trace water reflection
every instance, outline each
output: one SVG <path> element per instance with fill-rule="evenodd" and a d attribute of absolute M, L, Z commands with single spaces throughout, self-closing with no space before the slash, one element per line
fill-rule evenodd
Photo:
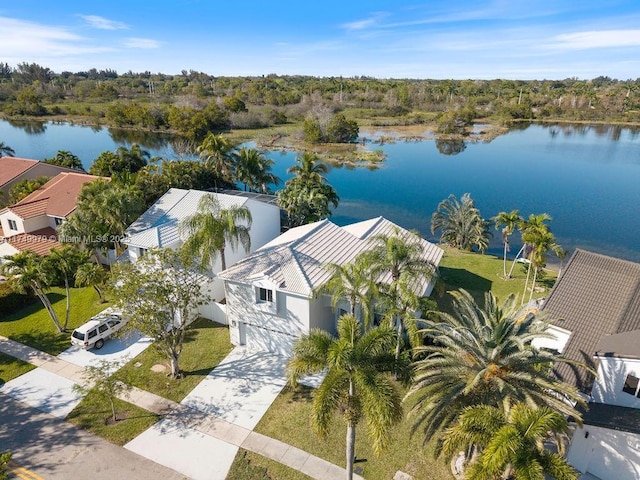
<path fill-rule="evenodd" d="M 456 155 L 462 152 L 466 149 L 466 143 L 462 140 L 446 139 L 448 140 L 440 139 L 436 139 L 435 143 L 438 150 L 441 154 L 446 155 Z"/>
<path fill-rule="evenodd" d="M 159 150 L 166 148 L 171 140 L 171 136 L 152 132 L 130 130 L 111 128 L 109 128 L 108 131 L 111 137 L 114 142 L 132 145 L 133 144 L 138 144 L 146 149 Z"/>
<path fill-rule="evenodd" d="M 620 140 L 625 132 L 631 139 L 635 139 L 640 133 L 640 126 L 617 125 L 603 124 L 552 124 L 542 124 L 541 127 L 547 130 L 552 138 L 554 138 L 561 134 L 565 137 L 579 136 L 583 137 L 593 133 L 598 137 L 607 139 L 616 142 Z"/>
<path fill-rule="evenodd" d="M 37 121 L 17 120 L 12 120 L 8 119 L 5 121 L 13 127 L 23 130 L 26 134 L 31 135 L 39 135 L 45 133 L 46 129 L 46 123 Z"/>

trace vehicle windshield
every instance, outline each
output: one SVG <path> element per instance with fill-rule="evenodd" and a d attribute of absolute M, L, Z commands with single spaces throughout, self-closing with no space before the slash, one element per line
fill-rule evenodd
<path fill-rule="evenodd" d="M 74 330 L 72 334 L 72 337 L 82 341 L 84 341 L 85 337 L 85 333 L 81 333 L 76 330 Z"/>

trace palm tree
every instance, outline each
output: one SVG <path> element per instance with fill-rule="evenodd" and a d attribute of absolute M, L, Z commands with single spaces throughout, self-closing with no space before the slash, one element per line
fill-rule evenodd
<path fill-rule="evenodd" d="M 556 243 L 555 236 L 549 231 L 541 232 L 534 238 L 530 238 L 533 244 L 533 250 L 530 257 L 530 265 L 532 265 L 534 269 L 534 274 L 530 291 L 529 301 L 531 301 L 535 287 L 538 274 L 540 269 L 546 265 L 546 256 L 547 252 L 552 251 L 558 256 L 562 255 L 564 251 L 561 246 Z"/>
<path fill-rule="evenodd" d="M 68 151 L 58 150 L 55 156 L 50 158 L 44 159 L 43 162 L 77 170 L 83 172 L 85 172 L 83 165 L 80 159 L 75 155 Z"/>
<path fill-rule="evenodd" d="M 372 277 L 385 287 L 380 290 L 389 299 L 382 304 L 388 307 L 388 312 L 395 312 L 395 318 L 392 322 L 397 329 L 396 359 L 399 359 L 403 335 L 408 321 L 411 325 L 411 330 L 414 330 L 415 314 L 417 307 L 417 299 L 424 291 L 428 283 L 436 273 L 435 267 L 423 258 L 424 249 L 421 238 L 417 233 L 403 231 L 394 226 L 390 234 L 380 234 L 371 238 L 369 250 L 361 254 L 371 266 Z M 416 339 L 416 335 L 410 335 L 410 339 Z M 414 303 L 416 308 L 410 311 Z"/>
<path fill-rule="evenodd" d="M 199 202 L 197 213 L 184 219 L 180 225 L 180 229 L 187 237 L 184 246 L 186 251 L 199 256 L 202 264 L 211 266 L 218 257 L 221 262 L 221 271 L 226 269 L 225 249 L 228 243 L 235 250 L 240 244 L 245 251 L 249 251 L 251 246 L 250 231 L 252 220 L 251 214 L 248 208 L 235 206 L 227 209 L 222 208 L 216 196 L 212 194 L 207 194 L 202 197 Z M 246 225 L 238 224 L 246 221 Z"/>
<path fill-rule="evenodd" d="M 431 232 L 435 234 L 436 230 L 441 229 L 441 241 L 457 248 L 470 251 L 476 246 L 480 252 L 485 252 L 492 234 L 489 228 L 489 223 L 481 215 L 469 193 L 465 193 L 459 201 L 453 194 L 439 203 L 436 211 L 432 215 Z"/>
<path fill-rule="evenodd" d="M 548 230 L 548 226 L 545 222 L 553 220 L 551 216 L 545 213 L 540 214 L 530 214 L 528 219 L 523 219 L 517 227 L 520 232 L 523 241 L 523 245 L 516 255 L 509 272 L 508 277 L 510 277 L 516 263 L 525 250 L 531 250 L 531 245 L 528 245 L 525 239 L 526 234 L 532 235 L 537 231 L 543 231 Z M 529 251 L 525 256 L 529 257 Z M 528 277 L 526 282 L 528 284 Z"/>
<path fill-rule="evenodd" d="M 480 454 L 469 462 L 464 477 L 469 480 L 482 479 L 511 478 L 533 480 L 544 480 L 549 477 L 558 480 L 577 480 L 580 474 L 567 463 L 562 454 L 569 430 L 567 421 L 564 416 L 547 407 L 533 408 L 525 404 L 516 404 L 506 414 L 502 409 L 486 405 L 465 408 L 456 424 L 446 430 L 443 442 L 443 454 L 451 456 L 461 449 L 467 451 L 467 459 L 475 449 L 480 449 Z M 552 452 L 543 445 L 547 441 L 553 441 L 559 453 Z"/>
<path fill-rule="evenodd" d="M 92 261 L 88 261 L 79 265 L 79 266 L 75 274 L 75 282 L 77 286 L 84 287 L 90 286 L 93 287 L 99 296 L 101 304 L 106 302 L 103 290 L 104 290 L 108 276 L 107 270 L 97 263 Z"/>
<path fill-rule="evenodd" d="M 275 162 L 265 157 L 263 153 L 255 149 L 250 149 L 243 147 L 234 155 L 235 163 L 235 172 L 236 180 L 244 184 L 244 190 L 246 191 L 248 186 L 250 191 L 258 191 L 262 193 L 268 193 L 267 185 L 272 184 L 277 185 L 283 181 L 270 171 Z"/>
<path fill-rule="evenodd" d="M 14 290 L 20 293 L 24 293 L 29 290 L 33 292 L 43 304 L 59 333 L 63 331 L 57 316 L 45 291 L 48 286 L 48 278 L 42 267 L 42 258 L 30 251 L 25 251 L 14 255 L 4 258 L 0 270 L 7 278 Z"/>
<path fill-rule="evenodd" d="M 519 210 L 513 210 L 510 212 L 501 212 L 493 218 L 496 230 L 502 228 L 502 236 L 504 245 L 503 262 L 503 272 L 504 278 L 510 278 L 510 275 L 507 275 L 506 267 L 507 261 L 507 254 L 509 250 L 509 238 L 523 221 L 522 217 L 519 214 Z"/>
<path fill-rule="evenodd" d="M 466 290 L 454 292 L 453 314 L 438 312 L 439 321 L 427 321 L 426 333 L 433 343 L 415 349 L 415 353 L 424 357 L 415 363 L 416 379 L 408 396 L 415 399 L 414 413 L 418 415 L 415 428 L 422 424 L 427 440 L 439 429 L 448 427 L 459 415 L 465 407 L 483 404 L 502 408 L 507 412 L 514 403 L 524 402 L 532 406 L 547 406 L 563 414 L 580 420 L 581 416 L 572 405 L 585 403 L 576 388 L 555 378 L 550 366 L 559 361 L 579 366 L 583 365 L 548 351 L 535 349 L 531 344 L 535 338 L 553 338 L 547 331 L 549 324 L 545 319 L 526 314 L 526 310 L 517 307 L 516 295 L 510 295 L 501 306 L 490 291 L 485 294 L 484 306 L 479 305 Z"/>
<path fill-rule="evenodd" d="M 234 168 L 233 163 L 232 152 L 236 147 L 229 140 L 221 135 L 217 135 L 209 132 L 201 144 L 196 149 L 201 158 L 206 165 L 212 167 L 213 171 L 220 177 L 227 181 L 231 181 L 232 177 L 232 172 Z"/>
<path fill-rule="evenodd" d="M 327 179 L 323 176 L 330 170 L 327 164 L 321 161 L 319 157 L 313 153 L 308 152 L 304 152 L 296 158 L 297 164 L 289 168 L 287 172 L 294 175 L 303 183 L 311 182 L 314 183 L 324 183 Z"/>
<path fill-rule="evenodd" d="M 350 314 L 358 319 L 357 307 L 359 306 L 362 316 L 362 321 L 367 330 L 371 325 L 371 306 L 372 298 L 377 291 L 377 287 L 371 276 L 370 267 L 364 257 L 356 257 L 353 262 L 342 265 L 330 263 L 325 267 L 330 275 L 330 279 L 321 286 L 316 292 L 318 294 L 327 293 L 331 295 L 332 299 L 332 306 L 335 311 L 340 301 L 345 299 L 349 302 Z"/>
<path fill-rule="evenodd" d="M 529 299 L 531 299 L 535 284 L 538 269 L 544 264 L 546 252 L 550 249 L 556 250 L 560 249 L 546 222 L 552 220 L 551 216 L 545 213 L 536 215 L 530 214 L 529 219 L 522 222 L 520 227 L 522 239 L 524 244 L 523 248 L 526 246 L 529 251 L 527 272 L 522 299 L 523 304 L 530 277 L 531 267 L 534 266 L 534 278 Z"/>
<path fill-rule="evenodd" d="M 326 331 L 315 329 L 295 342 L 293 356 L 287 365 L 290 384 L 295 386 L 300 377 L 307 374 L 326 372 L 323 382 L 316 391 L 313 399 L 312 424 L 319 436 L 326 437 L 335 411 L 340 411 L 347 426 L 346 443 L 346 461 L 347 479 L 352 479 L 355 456 L 355 445 L 356 427 L 361 417 L 366 419 L 375 454 L 380 454 L 389 443 L 389 429 L 402 419 L 401 397 L 393 382 L 385 373 L 396 368 L 396 363 L 389 352 L 395 340 L 394 330 L 384 327 L 377 327 L 364 331 L 360 322 L 353 315 L 343 315 L 338 321 L 338 337 L 334 338 Z M 408 378 L 409 370 L 405 364 L 403 378 Z"/>
<path fill-rule="evenodd" d="M 66 302 L 65 321 L 61 331 L 66 331 L 69 321 L 71 305 L 70 299 L 71 289 L 71 283 L 74 278 L 79 265 L 88 261 L 88 254 L 83 254 L 71 245 L 66 245 L 60 249 L 52 248 L 50 252 L 45 258 L 43 265 L 43 270 L 53 278 L 62 278 L 64 284 L 66 297 Z"/>
<path fill-rule="evenodd" d="M 0 142 L 0 156 L 6 156 L 11 157 L 15 156 L 15 152 L 11 147 L 7 145 L 3 142 Z"/>

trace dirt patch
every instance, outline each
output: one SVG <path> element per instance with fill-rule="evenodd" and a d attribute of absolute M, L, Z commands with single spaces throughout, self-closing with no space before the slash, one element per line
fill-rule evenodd
<path fill-rule="evenodd" d="M 168 369 L 166 365 L 162 364 L 156 364 L 151 367 L 151 371 L 152 371 L 156 373 L 162 373 L 167 371 Z"/>

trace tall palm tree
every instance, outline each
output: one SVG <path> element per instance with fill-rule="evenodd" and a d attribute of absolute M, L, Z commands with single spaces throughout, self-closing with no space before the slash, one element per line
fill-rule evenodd
<path fill-rule="evenodd" d="M 423 249 L 422 240 L 419 235 L 414 232 L 405 232 L 394 226 L 390 234 L 380 234 L 371 238 L 369 250 L 361 254 L 371 266 L 372 276 L 382 285 L 386 286 L 380 290 L 389 298 L 385 305 L 394 307 L 388 310 L 396 313 L 394 325 L 397 329 L 396 360 L 399 356 L 405 328 L 409 316 L 405 314 L 415 302 L 416 308 L 412 314 L 417 310 L 417 297 L 423 293 L 427 285 L 436 273 L 436 268 L 423 258 Z M 408 300 L 409 304 L 403 304 L 403 300 Z"/>
<path fill-rule="evenodd" d="M 523 241 L 523 245 L 515 257 L 510 269 L 508 276 L 510 277 L 516 263 L 522 254 L 527 250 L 527 254 L 524 256 L 528 256 L 532 248 L 532 246 L 527 243 L 525 239 L 526 235 L 533 235 L 540 231 L 544 231 L 548 230 L 548 226 L 545 222 L 552 220 L 552 217 L 546 213 L 540 214 L 530 214 L 528 218 L 521 221 L 517 227 L 520 232 Z M 528 284 L 528 277 L 526 282 Z"/>
<path fill-rule="evenodd" d="M 232 181 L 232 173 L 234 168 L 233 163 L 232 153 L 235 147 L 229 140 L 221 135 L 217 135 L 210 132 L 196 149 L 201 158 L 205 164 L 213 168 L 214 173 L 225 180 Z"/>
<path fill-rule="evenodd" d="M 532 265 L 534 269 L 534 274 L 530 291 L 529 301 L 531 301 L 535 287 L 538 274 L 541 268 L 545 267 L 546 261 L 546 255 L 549 251 L 553 251 L 556 255 L 561 256 L 564 251 L 561 246 L 556 243 L 555 236 L 549 231 L 541 232 L 533 238 L 529 239 L 533 242 L 533 250 L 530 257 L 530 265 Z"/>
<path fill-rule="evenodd" d="M 493 219 L 496 229 L 502 228 L 502 237 L 504 246 L 503 259 L 503 273 L 505 279 L 511 277 L 507 273 L 506 267 L 507 263 L 507 254 L 509 250 L 509 238 L 523 221 L 522 217 L 519 214 L 519 210 L 513 210 L 510 212 L 499 212 Z"/>
<path fill-rule="evenodd" d="M 250 231 L 252 220 L 251 214 L 248 208 L 235 206 L 224 210 L 215 195 L 207 194 L 202 197 L 199 203 L 197 212 L 193 215 L 184 219 L 181 223 L 179 229 L 187 236 L 184 246 L 186 251 L 199 256 L 203 266 L 211 266 L 218 257 L 221 262 L 221 269 L 226 270 L 225 248 L 228 244 L 235 250 L 240 244 L 245 251 L 249 251 L 251 246 Z M 239 224 L 244 221 L 246 225 Z"/>
<path fill-rule="evenodd" d="M 314 394 L 312 416 L 313 427 L 319 435 L 326 437 L 335 411 L 340 411 L 347 426 L 346 441 L 346 467 L 348 480 L 353 479 L 356 427 L 361 418 L 365 417 L 375 453 L 380 454 L 389 443 L 389 429 L 402 419 L 401 396 L 393 383 L 386 373 L 397 367 L 392 355 L 388 353 L 395 340 L 394 331 L 385 327 L 377 327 L 364 331 L 360 323 L 353 315 L 343 315 L 338 321 L 338 337 L 334 338 L 326 331 L 315 329 L 294 343 L 294 353 L 287 367 L 290 382 L 294 387 L 300 377 L 307 374 L 326 372 L 324 379 Z M 404 378 L 408 378 L 409 370 L 405 364 Z"/>
<path fill-rule="evenodd" d="M 558 480 L 577 480 L 580 474 L 567 463 L 562 454 L 569 430 L 567 421 L 564 416 L 547 407 L 533 408 L 525 404 L 517 404 L 508 412 L 492 406 L 484 405 L 465 408 L 456 424 L 446 430 L 443 443 L 443 454 L 451 456 L 461 449 L 467 452 L 467 458 L 471 457 L 470 453 L 479 448 L 481 453 L 468 463 L 464 477 L 470 480 L 481 479 L 511 478 L 533 480 L 544 480 L 549 477 Z M 553 441 L 559 453 L 552 452 L 543 445 L 547 441 Z"/>
<path fill-rule="evenodd" d="M 572 405 L 585 403 L 576 388 L 555 378 L 550 367 L 557 362 L 564 362 L 579 366 L 583 365 L 547 351 L 534 348 L 531 342 L 537 338 L 553 338 L 547 331 L 549 324 L 545 319 L 526 314 L 526 310 L 518 307 L 515 295 L 511 295 L 502 305 L 498 305 L 492 292 L 485 293 L 484 305 L 478 304 L 467 290 L 454 291 L 453 314 L 438 312 L 439 321 L 428 321 L 426 333 L 433 343 L 415 349 L 415 353 L 424 357 L 415 363 L 416 379 L 408 395 L 416 400 L 413 412 L 417 415 L 416 428 L 422 425 L 427 440 L 439 429 L 448 427 L 455 420 L 465 407 L 483 404 L 502 408 L 507 412 L 514 403 L 523 402 L 532 406 L 547 406 L 563 414 L 580 420 L 581 416 Z"/>
<path fill-rule="evenodd" d="M 535 275 L 538 269 L 544 262 L 546 252 L 550 249 L 559 250 L 559 246 L 557 245 L 548 225 L 546 222 L 552 220 L 551 216 L 545 213 L 536 215 L 531 214 L 528 219 L 522 222 L 520 228 L 522 238 L 524 245 L 529 251 L 527 272 L 522 299 L 523 304 L 528 285 L 532 266 L 535 266 L 534 278 L 530 298 L 531 300 L 535 283 Z"/>
<path fill-rule="evenodd" d="M 74 277 L 76 285 L 81 287 L 85 287 L 92 286 L 99 296 L 101 303 L 105 303 L 104 290 L 108 276 L 107 270 L 97 263 L 91 261 L 87 261 L 79 265 Z"/>
<path fill-rule="evenodd" d="M 322 183 L 326 181 L 325 174 L 329 172 L 329 167 L 326 163 L 322 162 L 318 156 L 313 153 L 308 152 L 304 152 L 296 158 L 296 164 L 288 169 L 287 172 L 294 175 L 302 182 Z"/>
<path fill-rule="evenodd" d="M 333 309 L 335 310 L 340 302 L 345 299 L 348 301 L 351 316 L 358 318 L 358 305 L 362 316 L 361 320 L 367 330 L 371 325 L 371 304 L 373 297 L 377 291 L 377 287 L 371 276 L 370 267 L 364 257 L 357 257 L 352 262 L 342 265 L 330 263 L 325 267 L 330 275 L 330 279 L 321 286 L 315 293 L 320 294 L 327 293 L 331 295 Z"/>
<path fill-rule="evenodd" d="M 15 152 L 11 147 L 7 145 L 3 142 L 0 142 L 0 156 L 6 156 L 11 157 L 15 156 Z"/>
<path fill-rule="evenodd" d="M 53 308 L 45 290 L 48 286 L 48 277 L 42 267 L 42 258 L 30 251 L 26 251 L 4 258 L 0 270 L 7 278 L 13 289 L 20 293 L 24 293 L 29 290 L 33 292 L 43 304 L 59 333 L 63 331 L 56 313 Z"/>
<path fill-rule="evenodd" d="M 87 253 L 83 254 L 72 245 L 66 245 L 59 249 L 53 247 L 50 252 L 45 258 L 43 265 L 44 271 L 53 278 L 62 278 L 65 287 L 66 301 L 65 319 L 62 330 L 66 331 L 69 321 L 71 306 L 70 298 L 71 292 L 71 287 L 77 270 L 80 264 L 87 262 L 89 257 Z"/>
<path fill-rule="evenodd" d="M 267 185 L 271 184 L 278 185 L 282 180 L 270 171 L 275 162 L 265 157 L 263 153 L 255 149 L 243 147 L 232 157 L 235 159 L 235 172 L 236 180 L 244 184 L 244 190 L 246 191 L 248 186 L 250 191 L 255 191 L 263 193 L 268 193 Z"/>
<path fill-rule="evenodd" d="M 492 234 L 489 228 L 489 223 L 481 215 L 469 193 L 465 193 L 459 201 L 453 194 L 439 203 L 436 210 L 432 215 L 431 230 L 432 234 L 441 229 L 441 241 L 460 249 L 471 251 L 475 246 L 481 252 L 485 252 Z"/>

